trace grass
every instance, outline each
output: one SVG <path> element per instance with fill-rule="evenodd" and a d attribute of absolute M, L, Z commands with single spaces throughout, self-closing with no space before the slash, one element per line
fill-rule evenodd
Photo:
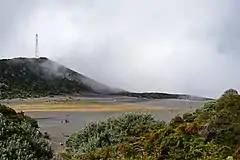
<path fill-rule="evenodd" d="M 100 104 L 102 105 L 90 104 L 81 104 L 76 105 L 52 104 L 36 104 L 32 105 L 26 104 L 13 104 L 15 105 L 10 105 L 10 107 L 17 111 L 22 111 L 26 112 L 31 111 L 122 111 L 127 110 L 125 111 L 138 110 L 155 110 L 172 111 L 170 112 L 179 111 L 175 109 L 171 109 L 164 107 L 148 107 L 136 106 L 118 105 L 106 105 Z"/>
<path fill-rule="evenodd" d="M 96 112 L 103 111 L 147 111 L 151 110 L 164 111 L 174 112 L 185 111 L 182 109 L 176 109 L 165 107 L 142 106 L 125 105 L 110 103 L 93 102 L 85 101 L 79 101 L 73 100 L 67 101 L 63 101 L 59 100 L 61 101 L 24 101 L 17 103 L 10 103 L 7 105 L 17 111 L 31 112 L 32 111 L 81 111 L 79 112 L 90 111 Z"/>

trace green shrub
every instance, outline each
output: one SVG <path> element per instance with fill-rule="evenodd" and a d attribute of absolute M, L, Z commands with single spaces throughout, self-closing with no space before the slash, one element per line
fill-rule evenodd
<path fill-rule="evenodd" d="M 224 97 L 234 95 L 238 95 L 238 91 L 234 89 L 229 89 L 225 91 L 222 95 L 222 97 L 226 96 Z"/>
<path fill-rule="evenodd" d="M 81 155 L 72 155 L 67 152 L 61 155 L 67 160 L 74 159 L 73 157 L 77 160 L 85 160 L 108 159 L 137 159 L 155 160 L 160 159 L 169 160 L 173 160 L 177 159 L 182 160 L 192 160 L 196 159 L 207 160 L 214 160 L 225 159 L 229 155 L 231 155 L 231 150 L 226 147 L 222 147 L 217 145 L 212 142 L 205 142 L 205 139 L 196 133 L 192 134 L 191 132 L 188 132 L 189 126 L 185 124 L 183 129 L 187 131 L 183 133 L 179 128 L 175 129 L 171 127 L 167 126 L 161 128 L 154 131 L 146 132 L 140 136 L 136 136 L 133 141 L 126 141 L 113 146 L 103 147 L 86 153 Z"/>
<path fill-rule="evenodd" d="M 1 105 L 0 114 L 0 150 L 0 159 L 3 160 L 35 160 L 33 159 L 42 160 L 48 160 L 52 158 L 53 156 L 53 152 L 51 148 L 50 143 L 49 141 L 45 139 L 38 129 L 31 124 L 32 119 L 30 117 L 26 117 L 22 114 L 18 114 L 12 109 Z"/>
<path fill-rule="evenodd" d="M 108 119 L 104 122 L 92 123 L 88 125 L 77 133 L 74 134 L 68 139 L 67 144 L 68 149 L 67 150 L 71 155 L 76 156 L 81 155 L 85 153 L 94 151 L 99 148 L 111 146 L 124 142 L 128 137 L 132 136 L 136 136 L 148 128 L 145 126 L 151 126 L 151 128 L 162 128 L 165 123 L 154 120 L 153 116 L 149 114 L 123 114 L 117 117 L 113 117 Z M 141 127 L 137 129 L 138 125 Z"/>
<path fill-rule="evenodd" d="M 196 112 L 197 117 L 196 120 L 199 124 L 203 124 L 205 126 L 203 129 L 202 133 L 204 133 L 204 136 L 209 140 L 213 140 L 215 143 L 223 145 L 229 146 L 234 150 L 235 150 L 239 147 L 240 141 L 240 136 L 239 138 L 240 132 L 240 97 L 235 90 L 231 90 L 230 91 L 226 91 L 220 98 L 214 101 L 208 103 L 201 109 Z"/>
<path fill-rule="evenodd" d="M 179 115 L 178 115 L 173 118 L 172 119 L 169 124 L 170 124 L 170 126 L 174 127 L 174 128 L 178 126 L 183 123 L 184 123 L 184 122 L 183 118 Z"/>
<path fill-rule="evenodd" d="M 26 121 L 31 124 L 32 127 L 39 128 L 38 124 L 36 120 L 28 116 L 24 115 L 24 112 L 17 113 L 16 111 L 11 108 L 0 104 L 0 113 L 4 116 L 12 120 L 12 121 L 19 122 Z"/>
<path fill-rule="evenodd" d="M 14 109 L 11 108 L 0 104 L 0 113 L 4 116 L 5 116 L 9 117 L 13 115 L 17 115 L 17 114 Z"/>
<path fill-rule="evenodd" d="M 186 113 L 184 114 L 183 115 L 183 120 L 186 122 L 193 122 L 195 120 L 196 116 L 195 114 L 191 113 Z"/>

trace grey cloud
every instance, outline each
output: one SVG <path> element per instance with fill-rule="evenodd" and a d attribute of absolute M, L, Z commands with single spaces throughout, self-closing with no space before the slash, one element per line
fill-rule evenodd
<path fill-rule="evenodd" d="M 32 1 L 29 4 L 29 0 L 23 0 L 19 1 L 15 0 L 0 0 L 0 49 L 0 57 L 5 56 L 3 57 L 8 57 L 9 55 L 3 52 L 5 48 L 10 48 L 14 47 L 14 46 L 10 44 L 14 44 L 20 37 L 17 37 L 16 34 L 21 31 L 22 27 L 24 27 L 24 22 L 28 21 L 29 16 L 34 10 L 37 3 L 37 1 Z M 14 54 L 10 55 L 11 56 L 15 54 L 13 53 Z"/>
<path fill-rule="evenodd" d="M 4 38 L 0 38 L 1 44 L 4 40 L 6 47 L 0 46 L 1 55 L 6 57 L 17 56 L 34 56 L 34 36 L 37 31 L 40 37 L 40 54 L 72 68 L 83 74 L 108 85 L 134 91 L 151 91 L 170 92 L 189 93 L 199 95 L 216 97 L 228 88 L 239 88 L 238 75 L 238 69 L 239 47 L 238 43 L 240 34 L 238 15 L 240 6 L 238 1 L 234 0 L 214 0 L 210 1 L 206 0 L 185 0 L 181 1 L 175 0 L 121 0 L 117 1 L 107 0 L 102 1 L 90 0 L 76 1 L 78 0 L 60 1 L 55 0 L 51 1 L 44 0 L 35 2 L 25 0 L 29 3 L 22 3 L 22 7 L 17 7 L 17 0 L 11 0 L 12 4 L 5 5 L 6 8 L 10 8 L 9 11 L 1 11 L 1 24 L 5 24 L 0 29 L 0 34 L 4 33 Z M 0 6 L 5 2 L 0 0 Z M 2 15 L 8 12 L 12 15 Z M 15 37 L 17 41 L 8 37 Z M 17 28 L 7 27 L 13 25 Z M 5 19 L 11 19 L 10 23 Z"/>

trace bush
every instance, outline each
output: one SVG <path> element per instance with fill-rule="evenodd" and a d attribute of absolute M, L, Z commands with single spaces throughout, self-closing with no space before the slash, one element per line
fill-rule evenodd
<path fill-rule="evenodd" d="M 67 141 L 67 150 L 69 154 L 75 157 L 86 153 L 93 152 L 100 148 L 112 146 L 121 143 L 125 141 L 130 137 L 136 136 L 142 133 L 147 130 L 151 129 L 159 129 L 164 126 L 164 122 L 161 122 L 154 120 L 153 116 L 149 114 L 123 114 L 117 117 L 113 117 L 108 119 L 104 122 L 92 123 L 88 125 L 77 133 L 73 134 Z M 146 127 L 150 127 L 149 129 Z"/>
<path fill-rule="evenodd" d="M 214 159 L 216 160 L 220 159 L 224 159 L 231 154 L 231 150 L 226 147 L 222 147 L 217 145 L 212 142 L 206 142 L 204 138 L 197 134 L 197 132 L 192 132 L 197 128 L 198 131 L 198 125 L 187 125 L 186 123 L 181 125 L 175 129 L 169 126 L 164 126 L 155 130 L 144 132 L 140 135 L 132 136 L 133 140 L 129 140 L 115 145 L 102 147 L 95 150 L 91 150 L 80 155 L 72 155 L 68 152 L 61 155 L 66 159 L 86 160 L 107 159 L 140 159 L 153 160 L 158 159 L 171 160 L 175 159 L 188 160 L 197 159 L 210 160 Z M 182 133 L 181 127 L 184 131 Z"/>
<path fill-rule="evenodd" d="M 15 112 L 16 111 L 11 108 L 0 104 L 0 113 L 4 116 L 10 117 L 14 115 L 17 115 L 17 113 Z"/>
<path fill-rule="evenodd" d="M 12 160 L 10 159 L 19 160 L 31 160 L 35 159 L 42 160 L 47 160 L 52 158 L 53 156 L 53 152 L 50 145 L 50 142 L 43 137 L 43 136 L 37 128 L 32 126 L 33 125 L 29 122 L 30 117 L 24 117 L 24 115 L 19 116 L 13 109 L 1 105 L 0 114 L 0 146 L 1 150 L 0 151 L 0 159 L 3 160 Z"/>
<path fill-rule="evenodd" d="M 4 116 L 12 120 L 12 121 L 19 122 L 26 121 L 31 124 L 31 126 L 35 128 L 39 128 L 38 124 L 36 120 L 31 118 L 31 117 L 24 115 L 24 112 L 17 113 L 16 111 L 11 108 L 0 104 L 0 113 Z"/>
<path fill-rule="evenodd" d="M 204 107 L 196 112 L 197 117 L 195 121 L 204 126 L 205 126 L 202 132 L 205 137 L 209 140 L 211 140 L 218 144 L 228 146 L 235 150 L 239 147 L 240 141 L 239 137 L 240 133 L 240 97 L 235 90 L 228 90 L 218 99 L 212 102 L 207 103 Z"/>
<path fill-rule="evenodd" d="M 222 95 L 223 98 L 225 96 L 238 95 L 238 91 L 234 89 L 229 89 L 225 91 Z"/>
<path fill-rule="evenodd" d="M 186 122 L 193 122 L 195 119 L 196 117 L 197 116 L 191 113 L 186 113 L 184 114 L 183 115 L 183 120 Z"/>

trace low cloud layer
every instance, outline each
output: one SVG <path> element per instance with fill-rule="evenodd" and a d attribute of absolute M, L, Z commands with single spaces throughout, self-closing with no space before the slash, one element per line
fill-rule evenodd
<path fill-rule="evenodd" d="M 23 56 L 34 57 L 35 33 L 39 34 L 40 55 L 48 57 L 100 82 L 111 86 L 133 91 L 152 91 L 182 93 L 187 93 L 205 96 L 218 97 L 226 88 L 240 88 L 238 71 L 240 55 L 240 21 L 238 17 L 240 9 L 240 2 L 236 0 L 185 0 L 181 1 L 175 0 L 105 0 L 101 1 L 93 0 L 71 0 L 67 1 L 61 0 L 44 0 L 38 1 L 22 0 L 20 4 L 19 0 L 0 0 L 0 57 L 7 58 Z"/>

